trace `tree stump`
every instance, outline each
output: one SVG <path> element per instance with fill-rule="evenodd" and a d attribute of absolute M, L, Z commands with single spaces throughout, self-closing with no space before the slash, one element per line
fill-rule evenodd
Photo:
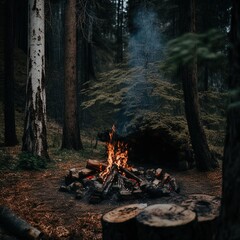
<path fill-rule="evenodd" d="M 111 211 L 106 213 L 102 218 L 102 222 L 103 240 L 137 240 L 136 225 L 136 221 L 135 217 L 145 208 L 147 207 L 147 204 L 130 204 L 132 205 L 128 205 L 121 207 L 117 208 Z"/>
<path fill-rule="evenodd" d="M 160 239 L 165 240 L 191 240 L 195 239 L 195 236 L 197 224 L 197 220 L 196 213 L 183 207 L 173 204 L 158 204 L 147 207 L 136 217 L 137 222 L 138 240 L 158 240 Z"/>
<path fill-rule="evenodd" d="M 196 212 L 198 219 L 198 239 L 201 240 L 210 240 L 214 239 L 217 229 L 217 224 L 219 216 L 220 204 L 220 198 L 218 197 L 213 196 L 204 194 L 193 194 L 189 196 L 187 200 L 183 201 L 181 205 L 195 212 Z"/>

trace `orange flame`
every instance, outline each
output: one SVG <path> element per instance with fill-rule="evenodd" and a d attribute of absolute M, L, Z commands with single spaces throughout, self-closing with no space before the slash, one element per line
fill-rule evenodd
<path fill-rule="evenodd" d="M 121 166 L 125 168 L 127 168 L 128 154 L 127 144 L 124 143 L 119 141 L 115 142 L 113 137 L 116 132 L 116 128 L 115 125 L 112 126 L 112 130 L 109 134 L 109 142 L 107 142 L 107 150 L 108 156 L 107 160 L 108 164 L 107 168 L 102 172 L 100 174 L 101 177 L 105 180 L 111 169 L 113 165 L 114 164 L 119 167 Z"/>

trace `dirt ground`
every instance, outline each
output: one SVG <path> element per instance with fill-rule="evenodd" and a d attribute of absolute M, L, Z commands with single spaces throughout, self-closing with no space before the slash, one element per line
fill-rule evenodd
<path fill-rule="evenodd" d="M 64 176 L 70 168 L 75 167 L 84 166 L 84 162 L 75 163 L 70 161 L 57 163 L 52 168 L 42 171 L 4 171 L 0 172 L 0 204 L 8 207 L 21 217 L 37 228 L 45 233 L 49 239 L 71 239 L 94 240 L 98 240 L 102 239 L 101 232 L 101 217 L 103 213 L 120 205 L 128 204 L 130 202 L 115 202 L 105 201 L 99 204 L 95 205 L 88 204 L 86 201 L 76 200 L 73 195 L 57 191 L 62 183 L 63 185 Z M 222 174 L 220 169 L 210 172 L 199 172 L 194 169 L 180 172 L 169 171 L 176 179 L 180 186 L 180 194 L 173 197 L 165 197 L 152 200 L 151 199 L 143 200 L 149 204 L 165 202 L 173 202 L 182 197 L 194 193 L 203 193 L 217 196 L 221 196 L 221 182 Z M 133 202 L 141 202 L 136 200 Z"/>

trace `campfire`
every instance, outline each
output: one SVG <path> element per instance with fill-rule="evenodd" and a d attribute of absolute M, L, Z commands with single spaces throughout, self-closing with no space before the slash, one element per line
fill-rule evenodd
<path fill-rule="evenodd" d="M 58 190 L 75 194 L 77 199 L 88 199 L 89 203 L 98 203 L 105 199 L 127 200 L 145 197 L 159 197 L 168 195 L 172 192 L 178 192 L 179 188 L 176 182 L 175 178 L 171 177 L 167 172 L 160 168 L 154 169 L 145 169 L 142 167 L 137 168 L 128 165 L 128 145 L 117 138 L 115 125 L 114 125 L 109 133 L 109 140 L 106 144 L 107 152 L 107 161 L 104 162 L 96 160 L 88 160 L 85 167 L 79 169 L 75 168 L 70 169 L 65 178 L 65 184 Z"/>

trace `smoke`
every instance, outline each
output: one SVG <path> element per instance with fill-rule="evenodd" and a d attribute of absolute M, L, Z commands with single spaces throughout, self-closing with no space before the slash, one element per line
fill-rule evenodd
<path fill-rule="evenodd" d="M 161 60 L 163 53 L 163 45 L 161 40 L 160 31 L 160 24 L 156 13 L 151 10 L 146 8 L 142 8 L 137 11 L 134 18 L 133 26 L 134 30 L 129 40 L 128 49 L 129 66 L 135 69 L 130 77 L 129 75 L 130 80 L 128 83 L 128 87 L 129 89 L 125 96 L 123 100 L 123 108 L 118 119 L 118 132 L 123 135 L 128 134 L 133 130 L 131 124 L 132 119 L 138 117 L 143 117 L 144 113 L 151 108 L 152 103 L 150 94 L 153 90 L 153 86 L 148 80 L 148 75 L 155 71 L 158 67 L 154 62 Z"/>
<path fill-rule="evenodd" d="M 151 10 L 147 8 L 142 8 L 137 11 L 135 15 L 133 23 L 134 29 L 134 33 L 130 37 L 128 48 L 129 52 L 129 63 L 131 67 L 140 66 L 148 68 L 150 62 L 151 63 L 160 60 L 162 55 L 162 48 L 160 32 L 160 24 L 156 13 Z"/>

